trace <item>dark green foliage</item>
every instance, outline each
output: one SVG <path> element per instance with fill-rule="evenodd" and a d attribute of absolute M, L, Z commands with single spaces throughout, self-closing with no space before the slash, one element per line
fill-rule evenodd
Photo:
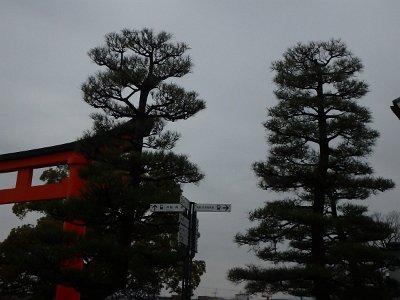
<path fill-rule="evenodd" d="M 60 270 L 60 262 L 73 256 L 76 252 L 76 248 L 70 243 L 75 240 L 75 234 L 68 232 L 63 232 L 61 222 L 55 221 L 50 218 L 40 218 L 36 226 L 28 225 L 24 225 L 18 228 L 12 230 L 8 237 L 0 245 L 0 289 L 2 297 L 14 296 L 25 297 L 29 297 L 29 299 L 49 299 L 54 296 L 56 284 L 68 278 L 71 274 Z"/>
<path fill-rule="evenodd" d="M 167 79 L 182 77 L 191 71 L 192 63 L 186 52 L 189 48 L 186 44 L 171 42 L 172 36 L 164 32 L 156 34 L 150 29 L 137 30 L 126 30 L 106 35 L 106 44 L 89 51 L 89 57 L 102 68 L 82 85 L 83 99 L 90 105 L 104 112 L 91 115 L 95 124 L 78 143 L 77 150 L 90 160 L 90 165 L 81 169 L 80 176 L 85 183 L 85 187 L 80 196 L 56 203 L 22 204 L 15 206 L 15 212 L 22 218 L 26 212 L 33 210 L 45 213 L 47 217 L 74 222 L 81 219 L 87 225 L 86 237 L 70 242 L 76 252 L 82 255 L 85 265 L 83 271 L 52 278 L 51 285 L 68 282 L 81 292 L 81 299 L 102 299 L 120 290 L 132 290 L 141 295 L 156 295 L 163 287 L 179 292 L 179 281 L 181 276 L 183 252 L 177 241 L 177 214 L 150 214 L 149 209 L 151 203 L 178 203 L 182 192 L 182 184 L 199 182 L 203 177 L 197 166 L 189 161 L 186 155 L 177 154 L 171 151 L 179 138 L 179 134 L 164 129 L 168 121 L 176 121 L 189 118 L 206 107 L 195 92 L 188 92 Z M 205 268 L 204 262 L 195 262 L 194 287 L 198 285 Z M 47 171 L 43 178 L 49 182 L 59 179 L 56 175 L 65 175 L 65 170 Z M 36 296 L 42 292 L 40 287 L 30 292 Z M 47 279 L 37 275 L 36 279 L 40 284 Z M 27 270 L 26 274 L 35 274 Z M 39 230 L 36 226 L 32 231 Z"/>
<path fill-rule="evenodd" d="M 363 206 L 350 203 L 349 200 L 363 200 L 376 193 L 392 188 L 394 184 L 391 180 L 372 176 L 373 170 L 366 161 L 379 134 L 367 125 L 372 121 L 369 110 L 359 105 L 356 101 L 368 92 L 367 84 L 355 78 L 362 69 L 361 61 L 353 55 L 339 39 L 327 42 L 300 43 L 285 52 L 282 60 L 272 63 L 272 70 L 276 72 L 274 80 L 277 87 L 275 94 L 280 103 L 268 110 L 268 120 L 263 124 L 268 132 L 269 154 L 265 162 L 257 162 L 252 166 L 260 181 L 259 186 L 264 189 L 280 193 L 292 193 L 293 197 L 282 200 L 268 201 L 263 208 L 256 209 L 250 215 L 250 220 L 258 225 L 235 237 L 238 245 L 249 245 L 260 259 L 275 264 L 265 267 L 252 266 L 233 268 L 229 273 L 229 278 L 235 282 L 246 281 L 249 292 L 261 292 L 267 289 L 273 292 L 283 292 L 300 296 L 313 296 L 317 299 L 390 299 L 396 292 L 395 285 L 384 278 L 384 269 L 397 266 L 400 262 L 373 243 L 385 239 L 392 231 L 386 223 L 377 221 L 367 215 L 367 209 Z"/>

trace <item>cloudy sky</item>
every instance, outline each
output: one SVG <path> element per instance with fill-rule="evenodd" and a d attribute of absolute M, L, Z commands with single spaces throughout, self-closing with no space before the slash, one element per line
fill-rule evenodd
<path fill-rule="evenodd" d="M 234 235 L 248 227 L 247 215 L 249 211 L 272 199 L 273 195 L 257 189 L 257 180 L 251 169 L 252 162 L 264 159 L 267 153 L 264 130 L 261 124 L 266 118 L 266 108 L 276 104 L 270 68 L 271 62 L 280 58 L 285 50 L 300 41 L 304 42 L 340 38 L 347 43 L 349 49 L 364 62 L 365 70 L 360 77 L 370 83 L 370 92 L 361 101 L 373 111 L 374 120 L 373 127 L 381 132 L 381 137 L 370 160 L 377 174 L 392 179 L 400 184 L 399 136 L 400 122 L 389 109 L 392 100 L 400 96 L 400 38 L 400 2 L 396 0 L 338 0 L 334 1 L 314 0 L 294 1 L 178 0 L 113 0 L 71 0 L 67 1 L 43 0 L 2 0 L 0 4 L 0 154 L 54 145 L 75 140 L 92 125 L 89 115 L 93 110 L 82 101 L 80 86 L 97 68 L 88 58 L 86 52 L 92 47 L 102 44 L 104 34 L 124 28 L 140 29 L 146 27 L 173 33 L 176 41 L 184 41 L 190 45 L 194 66 L 193 73 L 177 81 L 187 89 L 197 91 L 207 103 L 207 109 L 189 120 L 175 123 L 173 127 L 183 135 L 176 151 L 189 155 L 192 161 L 198 164 L 206 176 L 199 186 L 184 186 L 185 195 L 192 201 L 199 203 L 232 203 L 232 213 L 199 213 L 201 238 L 197 258 L 207 262 L 207 273 L 195 294 L 228 296 L 240 291 L 240 286 L 234 286 L 226 280 L 226 271 L 233 266 L 255 262 L 247 248 L 239 248 L 232 241 Z M 399 188 L 367 200 L 371 211 L 387 212 L 399 208 Z M 10 213 L 10 205 L 3 205 L 0 209 L 0 239 L 4 239 L 11 228 L 18 225 L 18 219 Z M 3 175 L 0 179 L 0 187 L 6 183 Z"/>

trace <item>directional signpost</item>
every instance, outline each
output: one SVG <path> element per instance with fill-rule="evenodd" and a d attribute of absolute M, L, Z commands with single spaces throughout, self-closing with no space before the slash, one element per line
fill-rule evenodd
<path fill-rule="evenodd" d="M 190 207 L 190 202 L 185 196 L 181 196 L 180 200 L 180 204 L 186 208 L 187 209 L 191 208 Z"/>
<path fill-rule="evenodd" d="M 181 195 L 180 203 L 162 203 L 150 204 L 150 211 L 160 213 L 179 213 L 179 226 L 178 241 L 185 246 L 186 250 L 184 269 L 182 283 L 182 300 L 186 300 L 190 299 L 191 291 L 192 261 L 197 251 L 197 240 L 200 235 L 198 231 L 198 225 L 197 212 L 231 212 L 231 204 L 198 204 L 190 201 L 185 197 Z"/>
<path fill-rule="evenodd" d="M 230 212 L 231 210 L 231 204 L 195 204 L 195 211 L 200 212 Z"/>
<path fill-rule="evenodd" d="M 181 204 L 171 203 L 167 204 L 151 204 L 150 207 L 150 211 L 155 212 L 182 212 L 186 209 Z"/>
<path fill-rule="evenodd" d="M 189 231 L 190 233 L 189 228 L 186 227 L 181 224 L 180 223 L 178 235 L 178 240 L 180 243 L 186 245 L 184 246 L 189 246 L 189 235 L 190 237 Z"/>
<path fill-rule="evenodd" d="M 183 214 L 179 214 L 179 224 L 185 226 L 183 227 L 189 228 L 190 224 L 189 226 L 190 220 Z"/>
<path fill-rule="evenodd" d="M 190 221 L 186 216 L 181 213 L 180 215 L 179 213 L 179 224 L 178 241 L 186 246 L 189 246 L 190 238 L 190 229 L 189 231 L 190 225 Z"/>

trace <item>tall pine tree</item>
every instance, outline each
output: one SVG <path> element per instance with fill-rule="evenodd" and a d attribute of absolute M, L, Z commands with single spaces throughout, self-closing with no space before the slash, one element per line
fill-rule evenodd
<path fill-rule="evenodd" d="M 370 155 L 379 133 L 368 126 L 371 121 L 370 111 L 356 102 L 368 92 L 368 85 L 356 77 L 363 67 L 360 59 L 354 56 L 340 39 L 325 42 L 300 43 L 284 52 L 282 59 L 272 63 L 272 69 L 275 73 L 274 82 L 277 86 L 275 93 L 279 103 L 268 110 L 268 120 L 263 124 L 268 132 L 269 154 L 266 161 L 254 163 L 253 168 L 260 181 L 259 186 L 263 189 L 286 195 L 283 199 L 265 202 L 265 206 L 250 213 L 250 220 L 258 224 L 235 238 L 238 245 L 250 245 L 259 258 L 271 263 L 265 267 L 254 265 L 234 268 L 229 271 L 229 278 L 235 282 L 245 281 L 250 292 L 260 292 L 267 290 L 302 296 L 313 296 L 316 300 L 337 299 L 389 299 L 395 291 L 384 276 L 383 268 L 392 267 L 398 263 L 389 255 L 377 247 L 373 246 L 372 242 L 383 238 L 391 232 L 388 226 L 368 216 L 366 207 L 361 205 L 359 200 L 365 200 L 372 194 L 393 188 L 394 184 L 391 180 L 372 176 L 373 170 L 365 159 Z"/>
<path fill-rule="evenodd" d="M 94 131 L 87 134 L 81 142 L 80 151 L 93 162 L 82 174 L 82 178 L 86 180 L 87 189 L 82 198 L 88 206 L 81 218 L 95 227 L 101 235 L 110 230 L 121 253 L 115 256 L 112 280 L 115 290 L 130 286 L 134 287 L 138 281 L 140 287 L 154 281 L 152 287 L 158 284 L 158 269 L 163 266 L 168 267 L 177 262 L 168 258 L 168 251 L 160 250 L 160 245 L 171 245 L 171 234 L 165 234 L 168 225 L 177 228 L 174 219 L 158 216 L 154 217 L 148 214 L 150 203 L 178 202 L 181 191 L 181 184 L 198 182 L 203 176 L 195 165 L 191 163 L 185 155 L 177 155 L 171 151 L 179 137 L 177 133 L 164 130 L 167 122 L 187 119 L 206 107 L 204 101 L 199 99 L 196 92 L 186 91 L 171 80 L 189 74 L 192 67 L 191 59 L 186 53 L 189 48 L 185 43 L 173 43 L 171 35 L 166 32 L 154 33 L 151 29 L 137 30 L 124 30 L 106 35 L 105 45 L 91 49 L 89 53 L 90 58 L 103 69 L 89 77 L 82 87 L 84 99 L 91 106 L 101 109 L 103 113 L 94 115 Z M 144 260 L 149 262 L 143 266 L 146 272 L 139 273 L 135 264 L 143 264 Z M 77 210 L 74 216 L 80 216 Z"/>
<path fill-rule="evenodd" d="M 187 91 L 172 81 L 191 72 L 192 64 L 187 52 L 190 48 L 184 43 L 173 42 L 172 35 L 165 32 L 156 33 L 146 28 L 142 30 L 124 30 L 106 35 L 104 45 L 89 50 L 89 57 L 101 68 L 82 85 L 84 101 L 103 112 L 92 115 L 94 126 L 78 143 L 77 150 L 89 158 L 90 164 L 81 170 L 81 177 L 86 183 L 80 197 L 54 204 L 52 203 L 16 205 L 16 212 L 22 216 L 31 209 L 45 212 L 47 216 L 67 221 L 82 220 L 87 227 L 86 237 L 69 244 L 70 252 L 63 255 L 67 257 L 73 253 L 81 253 L 86 263 L 82 272 L 67 272 L 55 278 L 59 283 L 68 282 L 80 291 L 83 299 L 101 299 L 117 291 L 126 290 L 140 296 L 158 293 L 164 287 L 178 291 L 182 255 L 180 246 L 177 241 L 177 217 L 173 215 L 149 213 L 150 203 L 178 203 L 182 192 L 182 184 L 199 182 L 203 177 L 197 166 L 189 161 L 187 156 L 175 154 L 172 150 L 179 137 L 178 133 L 165 130 L 166 123 L 187 119 L 206 107 L 195 91 Z M 200 276 L 205 270 L 204 262 L 198 260 L 194 267 L 194 286 L 198 286 Z M 32 272 L 34 279 L 50 280 L 51 276 L 42 277 Z M 42 285 L 35 284 L 38 293 Z M 58 253 L 53 246 L 53 254 Z"/>

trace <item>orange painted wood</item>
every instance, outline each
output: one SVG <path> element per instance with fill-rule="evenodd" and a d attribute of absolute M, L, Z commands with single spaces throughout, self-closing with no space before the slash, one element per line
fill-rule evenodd
<path fill-rule="evenodd" d="M 58 199 L 66 198 L 66 194 L 68 189 L 69 180 L 65 180 L 58 184 L 52 184 L 37 186 L 26 186 L 23 188 L 6 189 L 0 190 L 0 204 L 4 204 L 24 202 L 38 201 Z"/>
<path fill-rule="evenodd" d="M 21 202 L 39 201 L 65 198 L 74 195 L 78 195 L 82 185 L 77 174 L 77 170 L 83 165 L 87 163 L 86 159 L 82 156 L 71 150 L 58 153 L 49 154 L 12 160 L 0 161 L 0 173 L 13 172 L 18 172 L 16 184 L 15 188 L 9 189 L 0 189 L 0 204 L 16 203 Z M 32 179 L 33 169 L 61 165 L 68 164 L 70 169 L 70 177 L 63 180 L 61 183 L 36 186 L 32 186 Z"/>
<path fill-rule="evenodd" d="M 80 300 L 80 293 L 75 290 L 74 288 L 62 285 L 58 285 L 56 291 L 56 300 Z"/>
<path fill-rule="evenodd" d="M 21 158 L 19 159 L 0 161 L 0 173 L 12 172 L 15 171 L 26 168 L 41 168 L 51 166 L 61 165 L 67 163 L 70 158 L 79 155 L 72 150 L 65 151 L 56 153 L 54 153 L 41 155 Z"/>
<path fill-rule="evenodd" d="M 0 164 L 0 173 L 14 172 L 18 172 L 15 187 L 10 189 L 0 189 L 0 204 L 37 201 L 42 201 L 56 199 L 63 199 L 79 195 L 83 187 L 83 183 L 78 174 L 79 168 L 87 164 L 87 160 L 81 155 L 70 149 L 65 150 L 65 145 L 45 148 L 17 153 L 6 154 L 1 157 Z M 36 186 L 32 186 L 32 182 L 33 170 L 41 168 L 54 166 L 67 164 L 69 168 L 69 177 L 56 184 L 49 184 Z M 80 300 L 80 293 L 66 284 L 57 286 L 56 291 L 56 300 Z M 77 232 L 78 237 L 83 237 L 86 231 L 86 228 L 83 222 L 77 220 L 72 223 L 64 222 L 64 230 Z M 82 269 L 84 264 L 81 256 L 78 254 L 74 257 L 61 263 L 61 268 L 69 268 Z"/>

